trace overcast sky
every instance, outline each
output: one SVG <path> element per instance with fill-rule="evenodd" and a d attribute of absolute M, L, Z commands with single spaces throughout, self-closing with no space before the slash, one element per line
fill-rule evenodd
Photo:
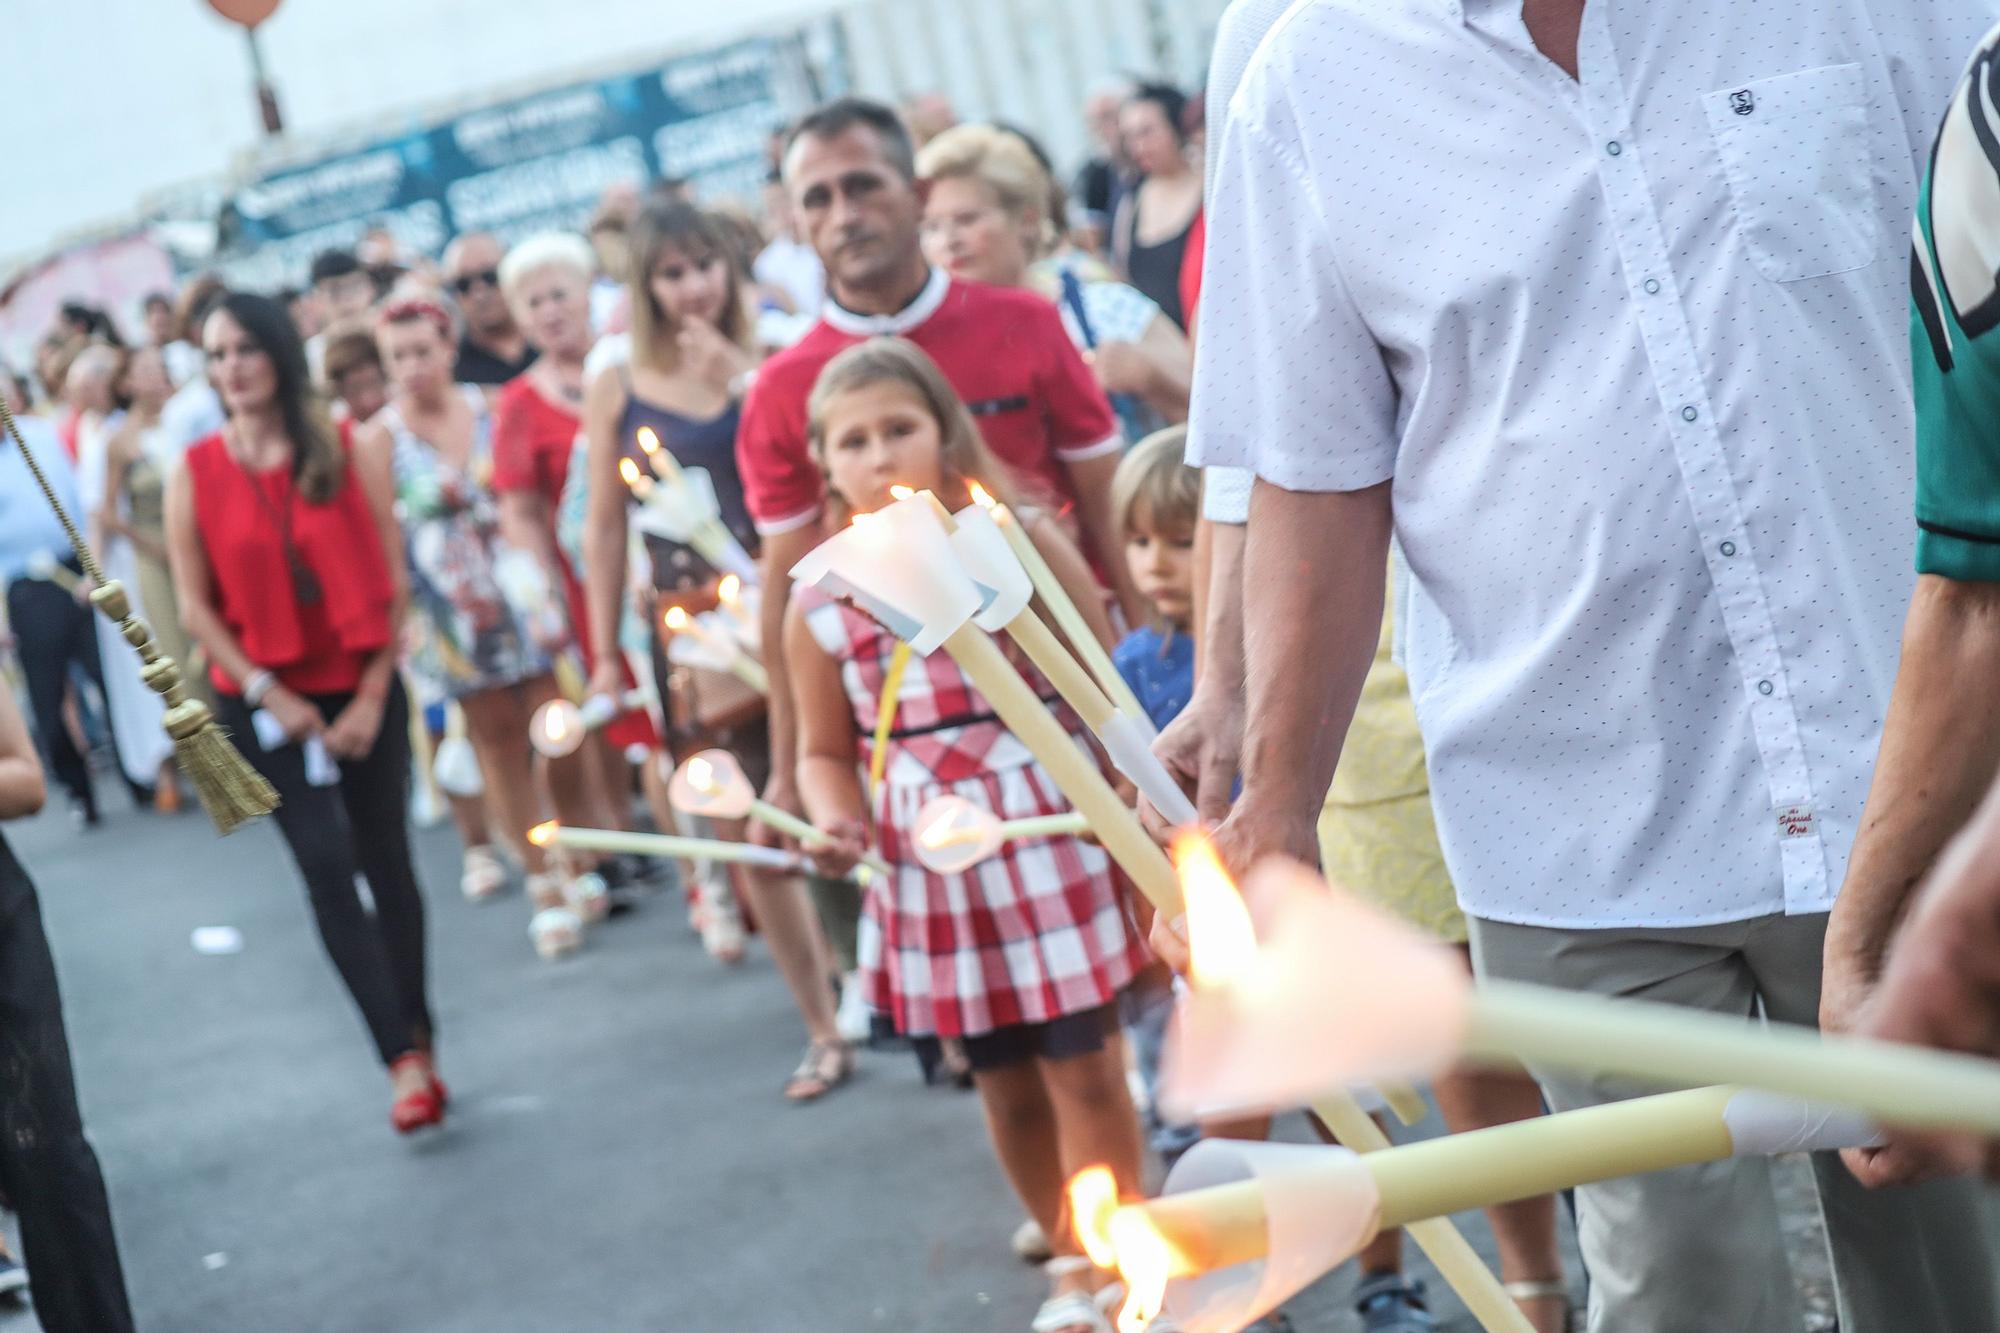
<path fill-rule="evenodd" d="M 65 233 L 128 213 L 147 192 L 227 170 L 261 137 L 243 34 L 198 0 L 15 0 L 7 5 L 5 206 L 0 208 L 0 258 L 23 259 Z M 695 43 L 835 8 L 831 0 L 286 0 L 260 33 L 267 69 L 277 85 L 290 135 L 307 141 L 357 123 L 418 112 L 430 105 L 619 65 L 635 65 Z"/>

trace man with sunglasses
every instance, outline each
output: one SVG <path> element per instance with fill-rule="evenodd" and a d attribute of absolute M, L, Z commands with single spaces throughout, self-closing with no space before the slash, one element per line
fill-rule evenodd
<path fill-rule="evenodd" d="M 443 270 L 463 316 L 463 331 L 458 348 L 455 379 L 462 383 L 495 386 L 506 383 L 527 369 L 538 355 L 517 327 L 499 286 L 498 269 L 505 250 L 497 238 L 487 233 L 466 233 L 456 238 L 444 252 Z"/>

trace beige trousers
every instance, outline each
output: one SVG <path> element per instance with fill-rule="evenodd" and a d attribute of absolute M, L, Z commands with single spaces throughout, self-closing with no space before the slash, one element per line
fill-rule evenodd
<path fill-rule="evenodd" d="M 1797 1333 L 1804 1325 L 1780 1232 L 1769 1164 L 1765 1159 L 1737 1159 L 1587 1186 L 1577 1192 L 1579 1243 L 1591 1280 L 1589 1333 Z M 1817 1022 L 1824 913 L 1681 929 L 1569 930 L 1470 920 L 1475 967 L 1481 975 L 1529 982 L 1809 1025 Z M 1865 1190 L 1846 1172 L 1835 1153 L 1814 1155 L 1814 1176 L 1832 1255 L 1842 1333 L 1995 1333 L 2000 1327 L 1992 1247 L 1980 1185 L 1964 1180 L 1880 1191 Z M 1629 1079 L 1534 1069 L 1549 1103 L 1559 1112 L 1661 1090 Z"/>

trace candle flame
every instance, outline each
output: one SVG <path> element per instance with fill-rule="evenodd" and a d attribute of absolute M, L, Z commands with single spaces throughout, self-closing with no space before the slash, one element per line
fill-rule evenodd
<path fill-rule="evenodd" d="M 1258 949 L 1251 919 L 1241 897 L 1207 835 L 1192 829 L 1175 838 L 1173 857 L 1186 900 L 1186 931 L 1190 952 L 1189 981 L 1198 989 L 1220 989 L 1243 981 L 1254 969 Z"/>
<path fill-rule="evenodd" d="M 687 632 L 692 627 L 692 620 L 685 608 L 678 606 L 668 607 L 663 616 L 663 623 L 670 632 L 679 633 Z"/>
<path fill-rule="evenodd" d="M 564 709 L 551 708 L 544 711 L 544 735 L 551 742 L 559 743 L 566 739 L 569 733 L 569 720 Z"/>
<path fill-rule="evenodd" d="M 636 432 L 636 440 L 642 451 L 650 457 L 658 452 L 661 448 L 661 444 L 655 430 L 649 426 L 640 426 Z"/>
<path fill-rule="evenodd" d="M 641 474 L 636 464 L 629 458 L 620 458 L 618 468 L 621 478 L 627 487 L 634 487 L 638 485 L 641 479 Z"/>
<path fill-rule="evenodd" d="M 1162 1312 L 1167 1283 L 1175 1273 L 1189 1270 L 1169 1240 L 1160 1232 L 1142 1207 L 1119 1207 L 1115 1178 L 1107 1168 L 1093 1165 L 1070 1180 L 1067 1190 L 1072 1229 L 1085 1252 L 1098 1267 L 1116 1271 L 1126 1284 L 1127 1298 L 1117 1317 L 1118 1333 L 1142 1333 Z"/>
<path fill-rule="evenodd" d="M 1179 1262 L 1175 1249 L 1142 1208 L 1127 1206 L 1112 1212 L 1105 1227 L 1117 1257 L 1117 1269 L 1127 1285 L 1127 1298 L 1116 1319 L 1117 1333 L 1143 1333 L 1163 1312 L 1167 1283 L 1176 1270 L 1187 1266 Z"/>
<path fill-rule="evenodd" d="M 1072 1228 L 1085 1253 L 1100 1269 L 1111 1270 L 1117 1267 L 1117 1257 L 1109 1232 L 1109 1222 L 1118 1205 L 1115 1177 L 1107 1167 L 1099 1165 L 1086 1168 L 1073 1177 L 1067 1188 Z"/>
<path fill-rule="evenodd" d="M 553 844 L 560 826 L 558 821 L 550 820 L 537 825 L 528 830 L 526 836 L 530 843 L 538 847 L 547 847 Z"/>
<path fill-rule="evenodd" d="M 717 789 L 714 768 L 710 761 L 703 757 L 697 756 L 690 759 L 684 768 L 690 785 L 703 795 L 712 795 Z"/>
<path fill-rule="evenodd" d="M 968 481 L 968 487 L 972 500 L 983 509 L 990 511 L 996 508 L 997 502 L 992 495 L 976 481 Z"/>
<path fill-rule="evenodd" d="M 741 579 L 736 574 L 725 574 L 719 581 L 717 587 L 718 600 L 725 606 L 735 607 L 741 600 Z"/>
<path fill-rule="evenodd" d="M 964 807 L 953 805 L 942 812 L 919 832 L 918 839 L 922 846 L 928 850 L 937 851 L 964 842 L 976 840 L 976 818 L 962 818 L 973 813 Z"/>
<path fill-rule="evenodd" d="M 901 484 L 892 484 L 889 489 L 893 498 L 900 501 L 913 497 L 916 493 L 914 488 Z"/>

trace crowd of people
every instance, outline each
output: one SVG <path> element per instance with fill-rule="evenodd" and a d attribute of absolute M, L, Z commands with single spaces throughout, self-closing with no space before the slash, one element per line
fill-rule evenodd
<path fill-rule="evenodd" d="M 1036 1333 L 1105 1333 L 1117 1286 L 1070 1234 L 1063 1182 L 1103 1164 L 1127 1196 L 1201 1134 L 1266 1135 L 1269 1122 L 1175 1125 L 1153 1103 L 1159 1048 L 1184 941 L 1141 909 L 1107 852 L 1083 835 L 1032 836 L 949 874 L 919 854 L 920 811 L 949 795 L 1010 821 L 1066 811 L 1057 783 L 947 654 L 915 657 L 867 613 L 791 582 L 801 556 L 903 487 L 1004 502 L 1126 680 L 1232 866 L 1290 854 L 1453 945 L 1475 972 L 1995 1053 L 2000 811 L 2000 717 L 1991 701 L 1999 499 L 1986 362 L 1992 273 L 1977 260 L 1999 164 L 1980 99 L 1951 86 L 1986 17 L 1975 0 L 1757 29 L 1704 0 L 1614 17 L 1582 0 L 1386 9 L 1239 0 L 1223 19 L 1205 97 L 1146 82 L 1094 88 L 1084 109 L 1101 150 L 1066 187 L 1034 138 L 1004 124 L 959 123 L 946 100 L 829 102 L 775 136 L 761 221 L 666 183 L 608 191 L 585 233 L 457 237 L 435 262 L 380 237 L 314 259 L 306 288 L 260 295 L 203 276 L 146 303 L 143 337 L 87 307 L 66 307 L 33 368 L 0 384 L 60 495 L 282 802 L 276 815 L 327 950 L 389 1075 L 392 1123 L 407 1134 L 445 1121 L 411 810 L 447 810 L 463 844 L 462 892 L 484 902 L 519 877 L 533 949 L 561 959 L 667 866 L 549 846 L 539 824 L 785 842 L 762 822 L 692 816 L 674 795 L 679 764 L 725 750 L 771 806 L 811 822 L 810 874 L 680 863 L 692 923 L 716 959 L 734 963 L 754 928 L 794 1000 L 807 1047 L 782 1095 L 809 1103 L 841 1088 L 866 1042 L 908 1044 L 930 1079 L 970 1086 L 1024 1216 L 1014 1246 L 1048 1271 Z M 1505 1288 L 1538 1333 L 1800 1328 L 1766 1163 L 1748 1159 L 1585 1187 L 1575 1201 L 1589 1309 L 1575 1306 L 1546 1197 L 1489 1210 Z M 0 446 L 0 574 L 38 746 L 83 831 L 102 819 L 91 756 L 104 747 L 138 803 L 171 814 L 181 799 L 159 708 L 27 478 Z M 1814 1163 L 1847 1333 L 2000 1328 L 1983 1207 L 1963 1169 L 1979 1145 L 1902 1138 Z M 1635 1095 L 1638 1085 L 1538 1069 L 1454 1071 L 1432 1089 L 1454 1132 Z M 1391 1231 L 1364 1250 L 1355 1309 L 1369 1333 L 1419 1333 L 1434 1321 Z M 724 540 L 758 563 L 754 586 L 644 502 L 654 477 L 696 478 Z M 1904 349 L 1909 296 L 1889 242 L 1917 212 L 1915 385 Z M 581 744 L 539 744 L 563 702 L 607 701 Z M 688 624 L 718 626 L 755 676 L 688 649 Z M 1025 659 L 1021 671 L 1083 747 L 1089 731 Z M 0 715 L 0 814 L 39 804 L 10 790 L 7 717 Z M 1906 574 L 1913 455 L 1920 581 Z M 1687 68 L 1648 55 L 1671 34 Z"/>

